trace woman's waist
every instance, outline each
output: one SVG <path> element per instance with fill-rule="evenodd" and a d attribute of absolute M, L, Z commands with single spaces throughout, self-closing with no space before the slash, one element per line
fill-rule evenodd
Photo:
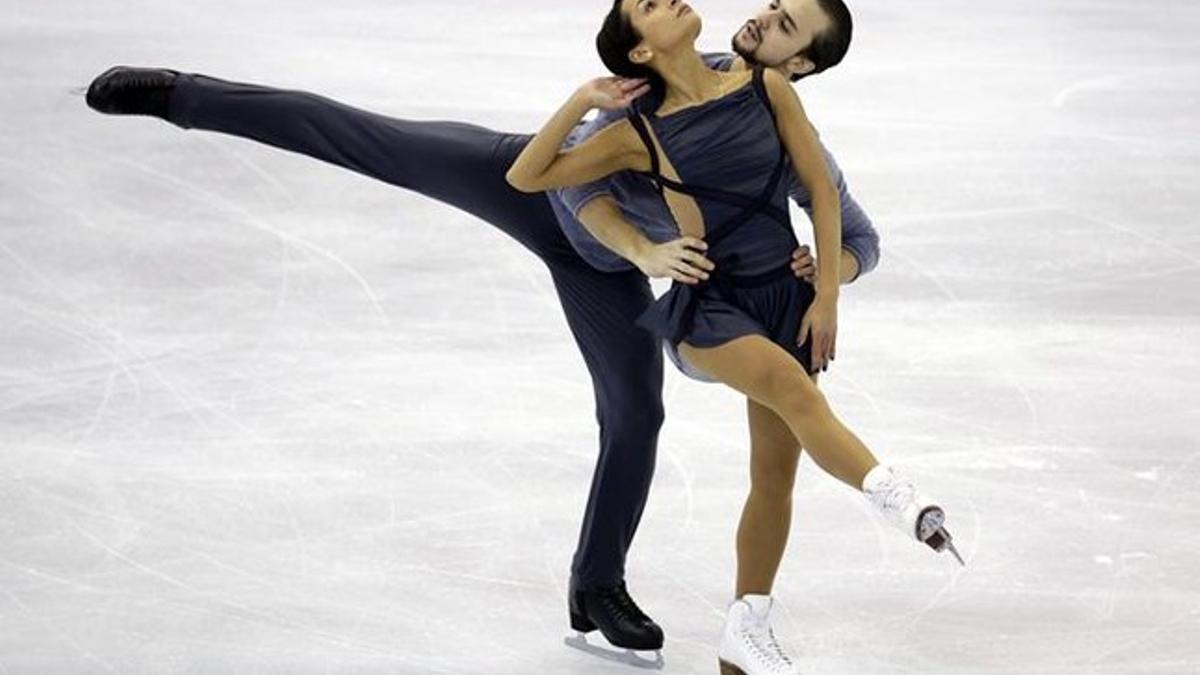
<path fill-rule="evenodd" d="M 709 286 L 716 288 L 756 288 L 795 278 L 791 265 L 790 250 L 785 255 L 772 257 L 769 261 L 760 261 L 766 264 L 751 265 L 736 257 L 713 258 L 716 267 L 711 273 L 707 283 L 702 283 L 700 287 Z"/>
<path fill-rule="evenodd" d="M 734 278 L 755 277 L 774 272 L 781 268 L 790 267 L 792 257 L 799 244 L 794 235 L 784 231 L 776 224 L 773 232 L 749 241 L 736 235 L 717 240 L 705 238 L 709 246 L 706 255 L 716 266 L 716 273 Z"/>

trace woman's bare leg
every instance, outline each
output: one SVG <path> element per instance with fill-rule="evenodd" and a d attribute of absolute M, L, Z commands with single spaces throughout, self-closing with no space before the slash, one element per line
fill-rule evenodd
<path fill-rule="evenodd" d="M 945 512 L 940 506 L 917 492 L 911 482 L 882 467 L 867 447 L 834 416 L 823 395 L 794 358 L 779 346 L 760 336 L 747 336 L 714 348 L 697 349 L 685 343 L 680 345 L 680 354 L 697 368 L 741 392 L 778 415 L 804 449 L 823 470 L 860 492 L 864 491 L 864 479 L 871 473 L 873 477 L 868 497 L 875 507 L 895 526 L 938 552 L 949 551 L 965 565 L 952 543 L 952 537 L 944 526 Z"/>
<path fill-rule="evenodd" d="M 680 354 L 698 368 L 749 397 L 775 413 L 782 419 L 800 444 L 823 470 L 856 490 L 861 491 L 863 478 L 879 463 L 868 448 L 835 417 L 824 396 L 792 356 L 768 339 L 755 335 L 737 339 L 715 348 L 696 348 L 684 343 L 680 345 Z"/>
<path fill-rule="evenodd" d="M 770 595 L 777 572 L 787 544 L 793 509 L 793 489 L 801 449 L 789 427 L 775 412 L 748 398 L 747 405 L 751 442 L 750 491 L 744 506 L 737 534 L 737 598 L 749 594 Z"/>

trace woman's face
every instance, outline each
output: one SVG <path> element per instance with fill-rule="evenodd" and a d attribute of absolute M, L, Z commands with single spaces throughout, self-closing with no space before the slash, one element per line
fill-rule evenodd
<path fill-rule="evenodd" d="M 669 51 L 682 45 L 691 47 L 699 36 L 702 26 L 701 18 L 683 0 L 623 0 L 622 10 L 627 13 L 633 26 L 643 37 L 642 45 L 655 52 Z"/>

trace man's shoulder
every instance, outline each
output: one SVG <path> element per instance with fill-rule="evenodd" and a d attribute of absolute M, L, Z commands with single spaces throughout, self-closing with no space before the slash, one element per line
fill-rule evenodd
<path fill-rule="evenodd" d="M 707 65 L 711 68 L 721 70 L 728 70 L 731 66 L 736 58 L 735 54 L 728 52 L 710 52 L 702 54 L 702 58 Z"/>
<path fill-rule="evenodd" d="M 601 110 L 592 119 L 581 122 L 570 132 L 565 143 L 565 147 L 574 147 L 608 127 L 625 118 L 625 113 L 621 111 Z"/>

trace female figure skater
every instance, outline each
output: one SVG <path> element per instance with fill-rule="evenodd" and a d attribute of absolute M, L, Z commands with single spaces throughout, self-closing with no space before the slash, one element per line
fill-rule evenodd
<path fill-rule="evenodd" d="M 580 88 L 529 143 L 506 175 L 517 190 L 536 192 L 586 183 L 625 169 L 643 173 L 658 186 L 684 237 L 704 240 L 693 253 L 692 264 L 710 270 L 697 285 L 677 282 L 639 318 L 639 324 L 663 339 L 673 360 L 690 376 L 727 384 L 748 397 L 752 441 L 752 498 L 747 501 L 738 535 L 738 600 L 731 605 L 720 649 L 722 675 L 796 672 L 794 661 L 775 640 L 769 622 L 770 594 L 790 529 L 790 513 L 757 513 L 753 491 L 791 491 L 802 445 L 821 468 L 864 495 L 892 523 L 937 551 L 954 550 L 942 509 L 918 494 L 911 482 L 884 465 L 834 415 L 809 375 L 826 369 L 836 352 L 840 235 L 839 203 L 814 134 L 793 88 L 775 71 L 729 73 L 708 69 L 693 46 L 701 28 L 700 18 L 681 0 L 615 0 L 596 41 L 603 62 L 618 77 L 597 79 Z M 787 210 L 785 173 L 791 165 L 811 194 L 818 259 L 817 287 L 796 279 L 789 271 L 789 255 L 796 245 Z M 626 118 L 567 151 L 560 150 L 566 137 L 583 116 L 593 109 L 629 109 Z"/>

